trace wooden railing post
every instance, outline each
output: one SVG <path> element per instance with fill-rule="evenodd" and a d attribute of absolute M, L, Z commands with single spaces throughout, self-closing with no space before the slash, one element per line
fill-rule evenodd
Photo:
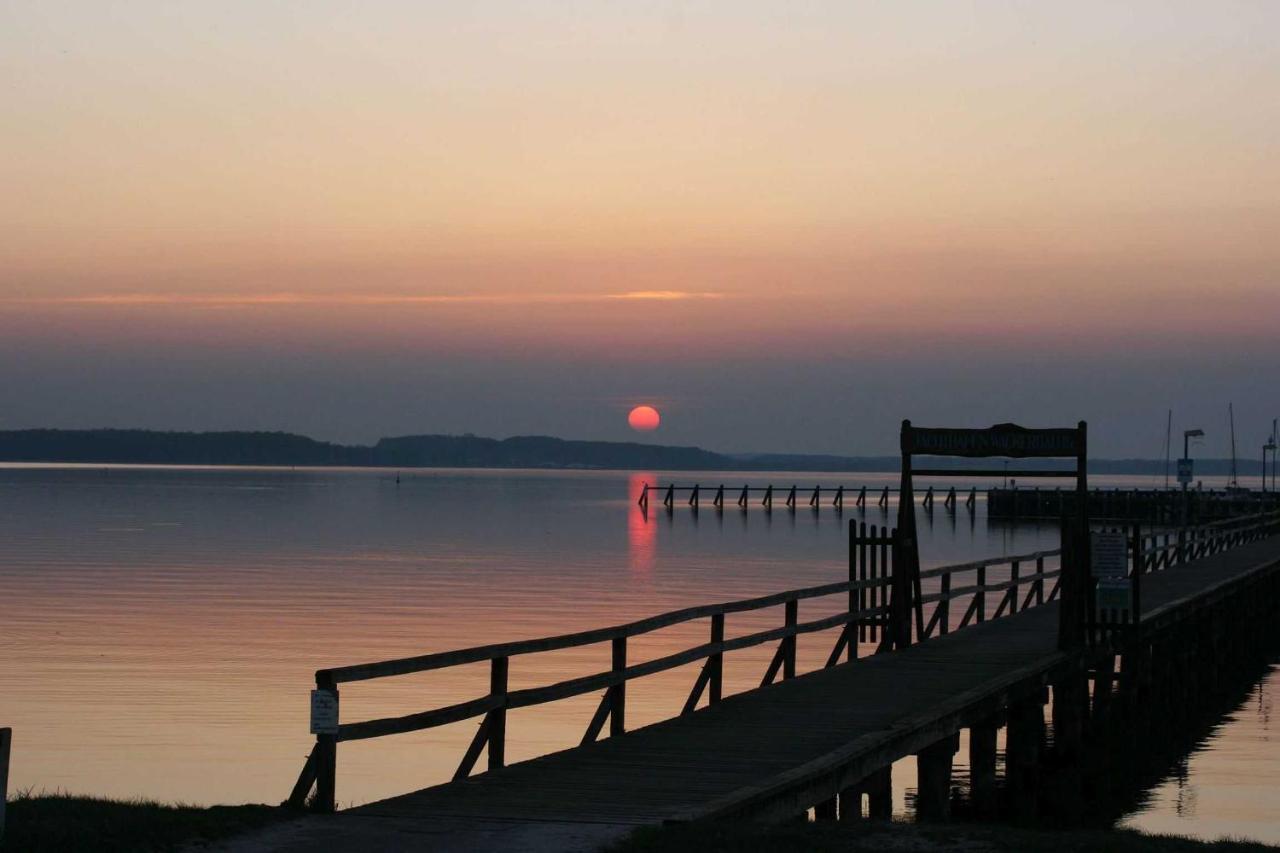
<path fill-rule="evenodd" d="M 784 639 L 785 646 L 783 662 L 783 680 L 793 678 L 796 674 L 797 635 L 793 633 Z M 798 623 L 798 599 L 789 599 L 785 605 L 785 623 L 787 627 L 794 628 Z"/>
<path fill-rule="evenodd" d="M 2 841 L 5 832 L 7 790 L 12 737 L 12 730 L 8 727 L 0 728 L 0 841 Z"/>
<path fill-rule="evenodd" d="M 1011 564 L 1011 586 L 1009 596 L 1009 615 L 1014 615 L 1018 612 L 1019 592 L 1020 568 L 1020 561 L 1014 559 Z"/>
<path fill-rule="evenodd" d="M 986 611 L 986 590 L 983 588 L 976 593 L 977 599 L 976 622 L 981 623 L 985 621 Z M 986 587 L 986 565 L 980 565 L 977 569 L 977 583 L 979 587 Z"/>
<path fill-rule="evenodd" d="M 723 673 L 723 652 L 717 652 L 710 656 L 708 664 L 710 668 L 709 673 L 709 689 L 708 704 L 716 704 L 722 699 Z M 710 642 L 714 644 L 723 643 L 725 630 L 725 617 L 723 613 L 712 615 Z"/>
<path fill-rule="evenodd" d="M 611 688 L 612 692 L 610 703 L 610 736 L 617 736 L 625 733 L 626 682 L 624 681 Z M 612 669 L 615 673 L 625 671 L 627 664 L 627 640 L 625 636 L 612 638 Z"/>
<path fill-rule="evenodd" d="M 1035 585 L 1035 598 L 1037 606 L 1044 604 L 1044 559 L 1042 555 L 1037 555 L 1036 564 L 1036 573 L 1038 576 Z M 1061 556 L 1060 558 L 1060 566 L 1061 564 Z"/>
<path fill-rule="evenodd" d="M 1135 623 L 1140 619 L 1140 603 L 1142 576 L 1145 570 L 1144 539 L 1141 533 L 1140 524 L 1134 523 L 1132 529 L 1132 544 L 1134 549 L 1133 568 L 1131 582 L 1131 612 Z"/>
<path fill-rule="evenodd" d="M 851 615 L 845 629 L 848 637 L 847 660 L 852 661 L 857 658 L 857 643 L 865 638 L 865 629 L 861 615 L 855 617 Z M 858 579 L 857 522 L 851 518 L 849 524 L 848 580 L 853 585 Z M 848 610 L 850 614 L 859 613 L 865 606 L 867 591 L 861 588 L 856 590 L 851 588 L 848 593 Z"/>
<path fill-rule="evenodd" d="M 913 609 L 911 598 L 912 579 L 909 575 L 897 529 L 889 533 L 891 540 L 891 556 L 888 565 L 883 568 L 891 579 L 890 587 L 888 636 L 882 640 L 882 647 L 887 646 L 894 649 L 905 648 L 911 644 Z"/>
<path fill-rule="evenodd" d="M 490 771 L 503 768 L 505 764 L 505 745 L 506 699 L 508 688 L 508 667 L 509 659 L 505 657 L 494 657 L 491 662 L 491 673 L 490 694 L 502 698 L 502 704 L 490 712 L 489 738 L 487 751 L 488 767 Z"/>
<path fill-rule="evenodd" d="M 938 606 L 942 608 L 939 622 L 941 635 L 946 635 L 949 631 L 951 600 L 951 572 L 944 573 L 940 580 L 940 590 L 941 596 Z"/>
<path fill-rule="evenodd" d="M 323 813 L 333 813 L 336 808 L 336 734 L 317 734 L 314 751 L 316 766 L 316 790 L 313 805 L 314 810 Z M 332 677 L 326 672 L 318 672 L 316 676 L 316 689 L 331 692 L 336 696 L 338 691 Z"/>

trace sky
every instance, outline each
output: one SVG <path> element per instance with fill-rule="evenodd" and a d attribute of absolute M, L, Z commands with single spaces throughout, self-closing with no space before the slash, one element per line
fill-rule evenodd
<path fill-rule="evenodd" d="M 1162 456 L 1169 408 L 1176 429 L 1205 428 L 1204 455 L 1228 455 L 1227 404 L 1234 403 L 1242 456 L 1263 443 L 1280 408 L 1280 50 L 1280 4 L 1269 2 L 803 2 L 102 2 L 0 0 L 0 426 L 284 429 L 348 443 L 412 433 L 538 434 L 698 445 L 722 451 L 893 453 L 901 418 L 926 426 L 1067 425 L 1087 419 L 1096 456 Z M 639 403 L 660 408 L 662 428 L 641 436 L 627 429 L 626 412 Z"/>

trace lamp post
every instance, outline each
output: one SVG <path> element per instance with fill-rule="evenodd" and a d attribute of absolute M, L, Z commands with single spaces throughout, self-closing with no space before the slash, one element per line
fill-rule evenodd
<path fill-rule="evenodd" d="M 1205 432 L 1201 429 L 1191 429 L 1184 431 L 1184 451 L 1183 458 L 1179 461 L 1187 466 L 1187 472 L 1185 477 L 1182 476 L 1180 471 L 1180 479 L 1182 479 L 1183 490 L 1186 491 L 1191 478 L 1190 471 L 1189 440 L 1194 437 L 1203 437 Z"/>
<path fill-rule="evenodd" d="M 1262 491 L 1267 493 L 1267 454 L 1269 450 L 1272 455 L 1273 471 L 1275 463 L 1275 455 L 1277 450 L 1276 437 L 1272 435 L 1267 444 L 1263 444 L 1262 453 Z M 1273 478 L 1272 489 L 1275 490 L 1274 473 Z"/>
<path fill-rule="evenodd" d="M 1192 465 L 1189 453 L 1189 443 L 1191 438 L 1203 437 L 1205 432 L 1201 429 L 1184 430 L 1184 456 L 1179 460 L 1178 473 L 1184 495 L 1183 506 L 1183 525 L 1187 524 L 1189 520 L 1189 509 L 1190 497 L 1188 493 L 1188 488 L 1192 478 Z"/>

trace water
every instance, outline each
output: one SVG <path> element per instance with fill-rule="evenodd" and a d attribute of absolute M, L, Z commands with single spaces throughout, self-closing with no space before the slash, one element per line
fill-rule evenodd
<path fill-rule="evenodd" d="M 7 466 L 0 470 L 0 721 L 16 730 L 11 786 L 210 803 L 282 800 L 310 749 L 306 705 L 314 669 L 616 624 L 682 606 L 757 595 L 845 578 L 847 518 L 884 524 L 892 511 L 810 511 L 802 488 L 840 483 L 893 484 L 897 475 L 673 474 L 678 482 L 802 484 L 800 510 L 748 511 L 688 510 L 639 512 L 634 500 L 641 483 L 669 480 L 662 472 L 412 471 L 391 471 Z M 449 778 L 479 722 L 472 720 L 425 732 L 341 745 L 339 803 L 364 802 Z M 1053 548 L 1059 536 L 1053 524 L 988 524 L 980 499 L 977 514 L 920 513 L 921 552 L 926 566 Z M 393 716 L 450 704 L 487 693 L 487 669 L 477 666 L 343 686 L 343 720 Z M 510 762 L 577 744 L 599 698 L 593 695 L 510 714 L 507 755 Z M 512 660 L 511 687 L 533 687 L 609 668 L 608 644 Z M 629 687 L 628 722 L 632 727 L 676 714 L 696 676 L 697 664 L 635 682 Z M 1178 829 L 1191 832 L 1221 815 L 1211 794 L 1235 776 L 1213 750 L 1191 765 L 1201 805 Z M 633 663 L 706 641 L 702 621 L 653 634 L 629 649 Z M 727 693 L 756 685 L 773 651 L 766 646 L 731 654 L 725 664 Z M 781 624 L 781 608 L 728 618 L 729 637 Z M 822 664 L 834 633 L 800 638 L 800 671 Z M 1154 827 L 1172 810 L 1158 794 L 1133 822 Z M 841 601 L 802 602 L 801 620 L 838 611 Z M 1252 763 L 1272 786 L 1280 779 L 1280 755 Z M 900 810 L 910 778 L 898 772 Z M 1258 824 L 1274 832 L 1278 819 L 1268 815 Z"/>
<path fill-rule="evenodd" d="M 1247 838 L 1280 845 L 1280 730 L 1273 719 L 1273 706 L 1280 693 L 1280 659 L 1270 666 L 1261 681 L 1250 689 L 1246 698 L 1213 729 L 1195 748 L 1146 794 L 1145 802 L 1122 821 L 1121 825 L 1152 832 L 1188 835 L 1211 841 L 1226 836 Z"/>

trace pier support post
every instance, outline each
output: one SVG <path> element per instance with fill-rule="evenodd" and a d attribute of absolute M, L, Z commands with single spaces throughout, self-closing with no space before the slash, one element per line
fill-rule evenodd
<path fill-rule="evenodd" d="M 996 794 L 996 776 L 998 720 L 991 718 L 971 726 L 969 732 L 969 760 L 971 780 L 971 805 L 977 815 L 984 816 L 993 814 L 997 809 Z"/>
<path fill-rule="evenodd" d="M 1055 755 L 1062 762 L 1074 762 L 1079 756 L 1083 747 L 1084 722 L 1089 706 L 1087 679 L 1083 674 L 1072 672 L 1064 676 L 1053 685 L 1053 702 L 1052 707 Z"/>
<path fill-rule="evenodd" d="M 1111 712 L 1113 688 L 1115 676 L 1116 655 L 1110 654 L 1102 657 L 1098 662 L 1094 677 L 1090 729 L 1095 735 L 1103 732 L 1107 729 Z"/>
<path fill-rule="evenodd" d="M 1006 770 L 1011 813 L 1016 819 L 1029 820 L 1035 817 L 1039 785 L 1039 768 L 1044 732 L 1044 715 L 1040 696 L 1032 696 L 1011 703 L 1008 710 L 1008 723 L 1006 735 Z"/>
<path fill-rule="evenodd" d="M 865 789 L 868 795 L 868 816 L 872 819 L 891 820 L 893 804 L 892 777 L 892 766 L 888 765 L 870 776 L 865 782 Z"/>
<path fill-rule="evenodd" d="M 863 818 L 862 800 L 863 794 L 867 795 L 867 818 L 879 820 L 891 820 L 893 803 L 892 794 L 892 765 L 887 765 L 868 776 L 856 784 L 840 792 L 839 799 L 839 819 L 843 822 L 856 822 Z"/>
<path fill-rule="evenodd" d="M 841 822 L 856 822 L 862 819 L 863 815 L 862 808 L 862 798 L 863 790 L 862 783 L 842 790 L 839 794 L 839 813 L 838 817 Z"/>
<path fill-rule="evenodd" d="M 958 747 L 958 736 L 952 735 L 926 748 L 917 754 L 918 781 L 917 802 L 917 821 L 947 821 L 950 816 L 952 758 Z"/>
<path fill-rule="evenodd" d="M 837 797 L 832 798 L 817 803 L 814 808 L 814 816 L 817 821 L 829 820 L 833 821 L 837 819 Z"/>

